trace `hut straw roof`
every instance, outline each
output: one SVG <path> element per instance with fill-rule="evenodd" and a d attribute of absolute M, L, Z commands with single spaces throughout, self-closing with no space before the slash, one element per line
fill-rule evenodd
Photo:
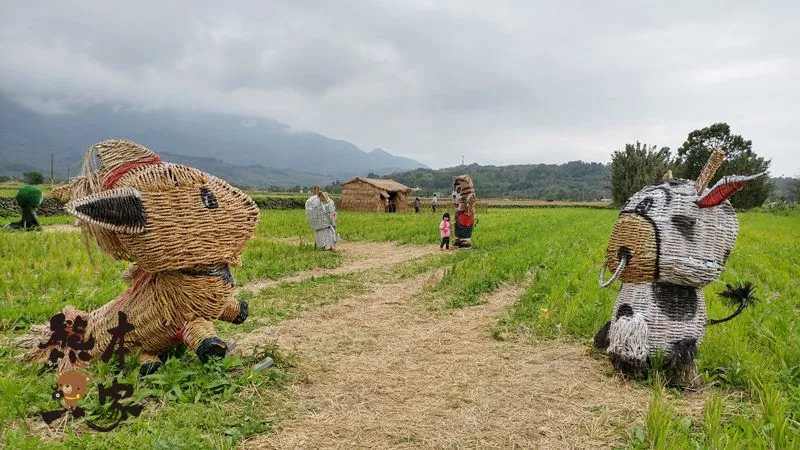
<path fill-rule="evenodd" d="M 389 192 L 410 192 L 413 190 L 409 187 L 404 185 L 393 180 L 381 179 L 368 178 L 362 177 L 356 177 L 341 184 L 347 184 L 352 183 L 358 181 L 362 181 L 371 185 L 379 189 Z"/>

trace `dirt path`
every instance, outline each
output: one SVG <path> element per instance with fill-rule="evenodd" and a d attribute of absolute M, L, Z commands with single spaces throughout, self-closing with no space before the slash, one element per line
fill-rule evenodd
<path fill-rule="evenodd" d="M 424 246 L 410 245 L 403 245 L 399 246 L 392 242 L 344 242 L 337 245 L 337 250 L 341 252 L 344 258 L 344 264 L 340 267 L 329 269 L 318 269 L 301 272 L 292 276 L 276 280 L 263 280 L 245 284 L 241 289 L 256 292 L 266 287 L 273 286 L 283 282 L 296 282 L 310 278 L 331 275 L 341 275 L 374 269 L 407 261 L 431 254 L 440 251 L 435 245 Z M 296 238 L 291 241 L 283 239 L 284 243 L 299 242 Z"/>
<path fill-rule="evenodd" d="M 651 392 L 610 376 L 608 364 L 588 357 L 585 346 L 547 342 L 537 343 L 494 340 L 489 333 L 496 316 L 516 301 L 525 288 L 521 286 L 505 286 L 486 298 L 486 304 L 443 313 L 433 312 L 413 296 L 442 277 L 439 272 L 414 278 L 399 284 L 377 285 L 375 290 L 268 328 L 257 330 L 239 341 L 239 351 L 246 353 L 260 342 L 275 341 L 283 348 L 296 353 L 309 377 L 290 386 L 290 402 L 300 405 L 301 414 L 280 424 L 277 432 L 247 440 L 244 448 L 285 448 L 486 447 L 539 446 L 547 448 L 593 448 L 617 442 L 616 424 L 628 430 L 631 422 L 644 415 Z"/>
<path fill-rule="evenodd" d="M 341 275 L 374 269 L 415 259 L 438 252 L 438 248 L 434 245 L 423 246 L 415 245 L 398 245 L 392 242 L 342 242 L 335 247 L 344 256 L 344 262 L 342 266 L 330 269 L 318 269 L 300 272 L 290 277 L 282 278 L 278 280 L 261 280 L 243 285 L 240 289 L 256 292 L 266 287 L 274 286 L 283 282 L 296 282 L 315 277 L 320 277 L 330 275 Z M 51 233 L 80 232 L 81 228 L 66 224 L 45 225 L 42 231 Z M 302 243 L 310 244 L 314 242 L 298 238 L 282 238 L 275 240 L 288 245 L 298 245 Z"/>

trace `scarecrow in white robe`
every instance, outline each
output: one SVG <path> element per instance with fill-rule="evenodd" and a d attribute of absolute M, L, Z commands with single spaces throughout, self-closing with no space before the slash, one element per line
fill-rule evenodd
<path fill-rule="evenodd" d="M 336 209 L 334 201 L 326 192 L 322 191 L 318 185 L 313 185 L 311 191 L 313 195 L 306 201 L 305 208 L 309 224 L 316 234 L 316 247 L 327 250 L 332 250 L 339 239 L 336 229 Z"/>

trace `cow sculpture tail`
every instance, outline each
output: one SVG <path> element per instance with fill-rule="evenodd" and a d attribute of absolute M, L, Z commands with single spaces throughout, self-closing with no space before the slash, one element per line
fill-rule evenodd
<path fill-rule="evenodd" d="M 708 319 L 706 322 L 706 326 L 718 324 L 731 320 L 737 316 L 748 306 L 757 301 L 753 294 L 755 288 L 751 282 L 747 282 L 743 285 L 734 287 L 729 284 L 726 285 L 726 290 L 719 294 L 721 297 L 726 298 L 733 302 L 738 304 L 737 310 L 729 316 L 722 319 Z"/>

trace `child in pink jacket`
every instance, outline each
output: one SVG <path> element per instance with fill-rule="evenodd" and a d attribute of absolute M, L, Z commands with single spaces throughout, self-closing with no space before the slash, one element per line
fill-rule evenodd
<path fill-rule="evenodd" d="M 451 226 L 449 213 L 445 212 L 442 219 L 443 219 L 439 226 L 440 230 L 440 234 L 442 239 L 440 246 L 440 250 L 444 250 L 445 246 L 448 251 L 449 249 L 449 245 Z"/>

